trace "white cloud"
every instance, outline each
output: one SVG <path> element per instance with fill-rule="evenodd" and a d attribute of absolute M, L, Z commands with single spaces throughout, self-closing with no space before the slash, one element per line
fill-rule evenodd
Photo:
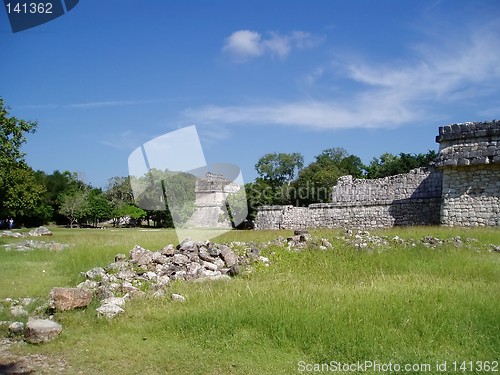
<path fill-rule="evenodd" d="M 267 54 L 273 57 L 277 57 L 282 59 L 287 57 L 293 48 L 300 49 L 312 48 L 320 44 L 323 39 L 303 31 L 295 31 L 291 33 L 283 35 L 276 32 L 270 32 L 269 37 L 265 38 L 258 32 L 249 30 L 240 30 L 231 34 L 225 41 L 223 51 L 232 56 L 235 61 L 242 62 Z"/>
<path fill-rule="evenodd" d="M 239 59 L 245 59 L 258 56 L 263 53 L 263 48 L 261 40 L 261 35 L 255 31 L 245 30 L 239 30 L 230 35 L 226 40 L 226 43 L 223 49 Z"/>
<path fill-rule="evenodd" d="M 237 123 L 254 124 L 286 125 L 320 129 L 327 129 L 377 127 L 393 127 L 420 121 L 427 121 L 443 117 L 442 108 L 450 103 L 459 108 L 474 102 L 477 106 L 477 116 L 483 111 L 491 112 L 491 104 L 485 104 L 483 109 L 481 99 L 498 93 L 500 82 L 500 48 L 498 48 L 498 35 L 500 35 L 500 23 L 498 19 L 470 33 L 467 38 L 454 39 L 445 38 L 438 43 L 434 42 L 420 45 L 416 48 L 414 58 L 404 63 L 375 64 L 365 61 L 348 61 L 342 65 L 343 76 L 337 78 L 348 79 L 357 84 L 357 90 L 326 100 L 299 100 L 287 102 L 279 101 L 271 104 L 226 106 L 212 105 L 186 110 L 183 115 L 198 123 L 231 124 Z M 284 58 L 293 46 L 303 45 L 308 38 L 301 34 L 291 34 L 285 37 L 272 34 L 270 39 L 264 41 L 260 36 L 254 39 L 261 55 L 266 52 Z M 326 71 L 322 68 L 306 76 L 306 82 L 312 87 L 319 81 L 325 79 Z M 339 68 L 333 73 L 339 75 Z"/>

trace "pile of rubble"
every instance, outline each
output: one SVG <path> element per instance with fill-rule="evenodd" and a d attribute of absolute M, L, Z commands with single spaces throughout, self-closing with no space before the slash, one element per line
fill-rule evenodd
<path fill-rule="evenodd" d="M 62 331 L 62 327 L 51 319 L 37 319 L 47 312 L 63 311 L 88 307 L 95 297 L 101 304 L 96 310 L 98 316 L 111 318 L 123 312 L 127 300 L 149 293 L 156 297 L 164 297 L 169 283 L 173 280 L 200 282 L 219 280 L 228 280 L 241 272 L 254 261 L 268 264 L 269 260 L 261 256 L 259 251 L 254 248 L 242 255 L 237 255 L 229 246 L 208 241 L 198 242 L 187 239 L 175 247 L 171 244 L 158 251 L 151 251 L 137 245 L 127 254 L 116 254 L 114 261 L 103 268 L 97 267 L 81 274 L 86 279 L 75 288 L 52 288 L 50 295 L 50 302 L 29 314 L 27 307 L 34 300 L 26 298 L 20 301 L 7 299 L 11 316 L 18 319 L 32 315 L 27 324 L 17 321 L 5 321 L 0 324 L 7 327 L 12 337 L 24 336 L 25 340 L 32 343 L 38 343 L 50 341 Z M 170 295 L 171 301 L 186 302 L 185 297 L 175 293 Z"/>
<path fill-rule="evenodd" d="M 100 301 L 100 307 L 96 309 L 98 316 L 111 318 L 118 314 L 123 312 L 126 301 L 136 296 L 144 295 L 145 291 L 152 292 L 153 296 L 164 297 L 169 281 L 178 280 L 200 282 L 214 280 L 229 280 L 253 261 L 268 262 L 268 259 L 250 251 L 246 254 L 238 256 L 229 246 L 208 241 L 200 242 L 185 239 L 176 248 L 171 244 L 158 251 L 151 251 L 137 245 L 129 252 L 128 256 L 121 254 L 116 255 L 114 261 L 105 267 L 97 267 L 81 274 L 87 279 L 75 288 L 54 288 L 51 293 L 51 307 L 56 310 L 68 310 L 74 308 L 87 306 L 92 300 L 94 296 Z M 176 301 L 184 301 L 184 297 L 174 294 L 170 297 Z"/>

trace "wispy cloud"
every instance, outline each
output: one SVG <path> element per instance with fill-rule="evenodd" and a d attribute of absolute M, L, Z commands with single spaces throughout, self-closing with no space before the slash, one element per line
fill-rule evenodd
<path fill-rule="evenodd" d="M 226 39 L 223 47 L 223 51 L 231 56 L 236 62 L 244 62 L 260 56 L 267 55 L 278 58 L 283 59 L 287 57 L 292 49 L 305 49 L 312 48 L 321 43 L 322 38 L 303 31 L 296 31 L 286 34 L 282 34 L 275 32 L 270 32 L 267 37 L 263 37 L 261 33 L 249 30 L 240 30 L 233 33 Z"/>
<path fill-rule="evenodd" d="M 277 101 L 271 104 L 226 106 L 210 105 L 189 109 L 184 112 L 185 116 L 196 123 L 231 124 L 267 124 L 297 126 L 306 128 L 327 129 L 376 127 L 393 127 L 441 117 L 440 108 L 449 104 L 467 105 L 469 101 L 496 94 L 500 85 L 500 49 L 497 44 L 500 33 L 500 18 L 477 28 L 462 39 L 445 38 L 424 43 L 414 48 L 414 58 L 403 63 L 376 63 L 358 60 L 345 62 L 334 70 L 335 78 L 347 79 L 356 84 L 357 89 L 338 97 L 320 100 Z M 242 34 L 247 45 L 236 38 L 228 40 L 225 48 L 242 57 L 248 58 L 262 55 L 267 47 L 269 53 L 286 56 L 289 51 L 275 36 L 266 41 L 258 33 L 247 31 Z M 310 86 L 325 78 L 326 71 L 322 68 L 305 77 Z M 269 40 L 274 40 L 276 45 L 270 48 Z M 477 114 L 481 113 L 482 108 L 477 108 Z"/>
<path fill-rule="evenodd" d="M 133 101 L 127 100 L 115 100 L 113 101 L 84 102 L 82 103 L 56 104 L 39 104 L 21 105 L 17 106 L 18 108 L 37 109 L 91 109 L 111 107 L 120 107 L 141 105 L 148 104 L 159 103 L 164 100 L 137 100 Z"/>
<path fill-rule="evenodd" d="M 145 135 L 140 135 L 130 130 L 126 130 L 114 135 L 108 139 L 101 141 L 102 145 L 108 146 L 115 149 L 122 150 L 130 151 L 138 147 L 143 143 L 144 139 L 149 140 L 143 136 Z"/>

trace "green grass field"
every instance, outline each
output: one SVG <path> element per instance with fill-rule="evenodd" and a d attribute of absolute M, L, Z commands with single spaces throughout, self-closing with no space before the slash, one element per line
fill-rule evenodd
<path fill-rule="evenodd" d="M 500 245 L 500 231 L 496 229 L 458 229 L 430 227 L 414 227 L 371 232 L 383 236 L 418 240 L 429 234 L 446 240 L 458 235 L 479 240 L 458 248 L 450 242 L 430 249 L 419 243 L 414 247 L 392 244 L 371 252 L 358 250 L 335 238 L 341 231 L 323 230 L 312 231 L 312 235 L 330 239 L 335 250 L 307 250 L 295 253 L 273 245 L 261 252 L 272 260 L 269 267 L 257 266 L 248 274 L 234 278 L 231 282 L 193 283 L 171 283 L 169 292 L 183 294 L 188 300 L 183 304 L 147 297 L 128 302 L 125 313 L 111 320 L 98 319 L 95 315 L 97 304 L 84 310 L 57 313 L 55 317 L 64 327 L 63 333 L 53 342 L 40 346 L 22 345 L 13 349 L 19 354 L 40 353 L 64 358 L 70 366 L 68 373 L 125 374 L 285 374 L 316 373 L 322 364 L 323 373 L 334 372 L 328 365 L 335 361 L 348 364 L 369 361 L 385 364 L 414 365 L 409 371 L 392 372 L 411 374 L 436 373 L 436 363 L 447 361 L 447 373 L 453 373 L 453 360 L 457 366 L 466 361 L 498 361 L 500 356 L 500 254 L 491 250 L 490 244 Z M 47 297 L 53 286 L 76 286 L 82 279 L 79 273 L 93 267 L 108 265 L 116 253 L 126 253 L 137 244 L 154 251 L 176 241 L 174 231 L 106 230 L 74 230 L 54 229 L 54 236 L 48 240 L 72 245 L 61 252 L 39 250 L 23 253 L 0 249 L 0 298 Z M 225 234 L 217 242 L 235 241 L 262 242 L 289 235 L 292 231 L 238 231 Z M 369 369 L 350 373 L 382 373 Z M 0 238 L 2 244 L 20 240 Z"/>

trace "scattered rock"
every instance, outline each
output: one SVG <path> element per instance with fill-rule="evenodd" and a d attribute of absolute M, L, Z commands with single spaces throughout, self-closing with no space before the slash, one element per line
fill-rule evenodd
<path fill-rule="evenodd" d="M 17 251 L 24 252 L 31 251 L 37 249 L 41 249 L 55 251 L 60 251 L 69 246 L 68 245 L 55 242 L 48 242 L 31 240 L 27 240 L 22 242 L 3 245 L 7 251 Z"/>
<path fill-rule="evenodd" d="M 10 313 L 13 317 L 26 316 L 28 315 L 28 313 L 22 305 L 17 305 L 10 308 Z"/>
<path fill-rule="evenodd" d="M 183 296 L 182 295 L 173 293 L 172 295 L 171 293 L 171 297 L 172 301 L 179 302 L 186 302 L 186 298 Z"/>
<path fill-rule="evenodd" d="M 124 309 L 114 304 L 105 304 L 100 306 L 100 307 L 96 309 L 97 315 L 100 317 L 105 317 L 110 319 L 114 317 L 119 314 L 124 312 Z"/>
<path fill-rule="evenodd" d="M 88 306 L 92 302 L 93 294 L 86 288 L 80 288 L 53 288 L 50 293 L 50 303 L 51 307 L 59 311 L 71 310 L 76 308 L 80 308 Z"/>
<path fill-rule="evenodd" d="M 36 344 L 48 342 L 52 340 L 59 335 L 62 331 L 62 326 L 56 322 L 51 320 L 43 319 L 37 319 L 28 321 L 25 328 L 25 337 L 26 341 L 32 343 Z"/>
<path fill-rule="evenodd" d="M 20 322 L 13 322 L 9 325 L 8 329 L 11 336 L 18 336 L 23 335 L 24 331 L 24 323 Z"/>
<path fill-rule="evenodd" d="M 105 299 L 102 301 L 102 305 L 115 305 L 121 307 L 123 307 L 124 306 L 126 301 L 124 297 L 112 297 Z"/>
<path fill-rule="evenodd" d="M 24 237 L 24 235 L 18 232 L 14 232 L 9 230 L 6 230 L 2 232 L 1 236 L 6 237 L 16 237 L 14 238 Z"/>
<path fill-rule="evenodd" d="M 422 243 L 426 246 L 429 247 L 435 247 L 438 245 L 444 244 L 443 243 L 443 241 L 438 238 L 430 236 L 426 236 L 422 239 Z"/>

